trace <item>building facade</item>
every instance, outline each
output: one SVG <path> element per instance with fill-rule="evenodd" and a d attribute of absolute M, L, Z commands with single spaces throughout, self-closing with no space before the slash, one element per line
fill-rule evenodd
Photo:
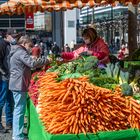
<path fill-rule="evenodd" d="M 34 30 L 44 30 L 48 32 L 52 32 L 52 14 L 50 12 L 46 12 L 40 13 L 42 12 L 38 12 L 34 14 Z"/>
<path fill-rule="evenodd" d="M 24 14 L 22 15 L 18 16 L 20 15 L 11 15 L 13 16 L 5 15 L 1 15 L 0 18 L 0 30 L 7 30 L 7 28 L 13 28 L 17 30 L 21 31 L 25 30 L 25 18 Z M 1 4 L 9 0 L 1 0 L 0 3 Z"/>
<path fill-rule="evenodd" d="M 7 30 L 7 28 L 13 28 L 17 30 L 21 31 L 25 30 L 25 19 L 24 15 L 19 15 L 21 16 L 15 15 L 10 16 L 8 15 L 4 15 L 0 16 L 0 30 Z"/>
<path fill-rule="evenodd" d="M 103 37 L 106 41 L 109 45 L 110 44 L 114 42 L 119 39 L 119 40 L 124 39 L 127 43 L 128 39 L 128 7 L 126 6 L 118 5 L 115 7 L 110 6 L 112 5 L 108 5 L 108 6 L 92 8 L 84 7 L 86 8 L 81 9 L 80 14 L 80 27 L 83 28 L 89 25 L 93 25 L 96 29 L 99 35 Z"/>
<path fill-rule="evenodd" d="M 68 10 L 64 12 L 64 44 L 68 44 L 72 49 L 73 47 L 73 45 L 71 45 L 76 43 L 76 24 L 77 20 L 76 19 L 76 15 L 77 9 L 72 9 L 74 10 Z"/>

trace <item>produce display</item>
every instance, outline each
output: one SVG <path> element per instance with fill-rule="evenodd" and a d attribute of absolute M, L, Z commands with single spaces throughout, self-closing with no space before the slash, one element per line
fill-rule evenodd
<path fill-rule="evenodd" d="M 77 78 L 69 78 L 62 80 L 58 82 L 59 75 L 58 72 L 47 72 L 44 76 L 39 79 L 39 84 L 40 82 L 39 89 L 40 95 L 39 99 L 40 117 L 47 131 L 48 132 L 54 134 L 70 134 L 68 133 L 76 134 L 83 133 L 85 134 L 89 132 L 92 133 L 96 133 L 100 131 L 111 131 L 132 128 L 136 128 L 140 129 L 140 112 L 139 114 L 140 104 L 130 96 L 123 96 L 120 87 L 115 88 L 117 89 L 111 90 L 107 89 L 96 86 L 89 82 L 88 78 L 84 76 Z"/>
<path fill-rule="evenodd" d="M 94 84 L 95 85 L 105 88 L 113 90 L 118 84 L 121 85 L 122 91 L 123 94 L 126 95 L 132 96 L 134 94 L 139 94 L 140 90 L 140 86 L 139 81 L 140 83 L 140 76 L 136 73 L 139 73 L 139 70 L 137 70 L 138 72 L 133 73 L 134 70 L 131 70 L 132 68 L 128 70 L 124 69 L 121 68 L 118 62 L 114 63 L 110 63 L 105 66 L 107 67 L 103 67 L 99 65 L 98 66 L 98 61 L 96 57 L 90 56 L 88 57 L 82 57 L 79 59 L 75 60 L 71 62 L 63 63 L 64 64 L 58 63 L 59 62 L 54 59 L 51 69 L 50 67 L 46 68 L 48 69 L 47 72 L 56 72 L 60 73 L 58 75 L 57 81 L 59 81 L 63 80 L 67 78 L 77 78 L 83 76 L 88 76 L 90 82 Z M 33 73 L 33 74 L 29 90 L 29 95 L 33 101 L 35 105 L 35 107 L 38 103 L 38 94 L 39 96 L 38 87 L 38 79 L 39 75 L 36 73 Z M 134 62 L 133 66 L 135 64 Z M 40 72 L 39 72 L 38 73 L 42 73 Z"/>
<path fill-rule="evenodd" d="M 129 69 L 128 70 L 121 68 L 119 62 L 114 63 L 110 63 L 105 66 L 107 67 L 103 67 L 99 65 L 98 66 L 98 61 L 96 57 L 91 56 L 87 57 L 82 57 L 79 59 L 75 60 L 71 62 L 65 63 L 61 65 L 54 65 L 52 68 L 48 69 L 48 72 L 58 72 L 59 74 L 59 78 L 58 78 L 60 81 L 65 79 L 66 78 L 76 78 L 80 76 L 88 76 L 90 80 L 90 82 L 98 86 L 110 89 L 114 89 L 116 85 L 120 84 L 123 89 L 126 89 L 126 87 L 128 88 L 127 92 L 124 92 L 127 90 L 123 90 L 123 93 L 125 95 L 132 95 L 134 91 L 134 93 L 139 92 L 136 88 L 139 85 L 136 83 L 139 83 L 140 76 L 138 76 L 132 75 Z"/>
<path fill-rule="evenodd" d="M 32 74 L 32 77 L 30 83 L 29 90 L 28 94 L 31 99 L 36 107 L 38 103 L 39 91 L 38 90 L 39 86 L 38 88 L 39 84 L 39 80 L 38 82 L 39 77 L 43 76 L 45 73 L 45 71 L 38 71 L 40 72 L 36 72 Z"/>
<path fill-rule="evenodd" d="M 108 89 L 113 89 L 118 83 L 118 81 L 112 76 L 109 77 L 107 74 L 107 71 L 109 68 L 106 69 L 98 67 L 98 61 L 96 57 L 90 56 L 88 57 L 82 57 L 79 59 L 75 60 L 71 62 L 65 63 L 59 66 L 58 65 L 54 65 L 52 68 L 48 69 L 47 73 L 48 72 L 58 72 L 59 74 L 58 80 L 63 80 L 67 78 L 77 78 L 81 76 L 85 76 L 85 75 L 89 77 L 91 83 L 92 83 L 98 86 L 105 87 L 110 88 Z"/>
<path fill-rule="evenodd" d="M 140 62 L 138 61 L 134 61 L 136 62 L 128 62 L 127 61 L 130 74 L 130 84 L 133 89 L 134 94 L 140 93 Z"/>
<path fill-rule="evenodd" d="M 139 113 L 140 105 L 140 97 L 139 93 L 135 95 L 135 88 L 139 86 L 140 79 L 139 72 L 139 68 L 133 75 L 133 71 L 130 69 L 122 68 L 118 62 L 112 63 L 107 64 L 105 67 L 97 63 L 99 63 L 96 57 L 91 56 L 85 57 L 81 56 L 80 58 L 71 62 L 61 63 L 55 60 L 52 64 L 47 71 L 41 71 L 33 73 L 32 78 L 29 89 L 29 95 L 35 106 L 38 106 L 39 112 L 39 116 L 47 132 L 53 134 L 76 134 L 83 133 L 87 136 L 87 133 L 93 133 L 95 134 L 99 132 L 106 131 L 126 130 L 130 128 L 135 128 L 140 129 L 140 111 Z M 136 91 L 139 92 L 139 90 Z"/>

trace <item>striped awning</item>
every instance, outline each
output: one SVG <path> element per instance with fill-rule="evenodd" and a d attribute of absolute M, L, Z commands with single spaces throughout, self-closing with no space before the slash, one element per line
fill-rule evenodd
<path fill-rule="evenodd" d="M 5 3 L 0 5 L 0 14 L 18 14 L 18 15 L 26 12 L 26 11 L 30 12 L 34 12 L 41 11 L 41 12 L 46 11 L 52 12 L 53 11 L 58 11 L 62 10 L 63 11 L 68 9 L 79 8 L 79 9 L 85 7 L 83 6 L 87 6 L 91 7 L 103 5 L 108 4 L 112 4 L 114 5 L 119 2 L 124 4 L 128 4 L 130 2 L 134 4 L 138 4 L 140 1 L 140 0 L 11 0 Z"/>
<path fill-rule="evenodd" d="M 6 3 L 0 5 L 0 14 L 10 14 L 8 15 L 16 14 L 20 15 L 21 14 L 26 12 L 27 11 L 32 12 L 36 13 L 34 12 L 40 11 L 44 11 L 42 7 L 44 4 L 45 6 L 47 2 L 46 1 L 38 0 L 11 0 L 7 2 L 4 2 Z"/>

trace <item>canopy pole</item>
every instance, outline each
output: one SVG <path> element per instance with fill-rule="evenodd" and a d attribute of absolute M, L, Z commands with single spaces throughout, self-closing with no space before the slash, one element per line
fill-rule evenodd
<path fill-rule="evenodd" d="M 24 15 L 25 25 L 24 30 L 25 28 L 25 36 L 27 34 L 26 29 L 26 12 Z"/>
<path fill-rule="evenodd" d="M 128 45 L 130 54 L 132 54 L 137 48 L 137 18 L 136 11 L 135 7 L 131 4 L 129 4 L 128 9 Z"/>
<path fill-rule="evenodd" d="M 61 12 L 60 15 L 61 13 L 60 19 L 61 17 L 60 24 L 61 28 L 60 26 L 61 32 L 61 44 L 60 49 L 63 49 L 64 45 L 64 15 L 62 10 Z"/>
<path fill-rule="evenodd" d="M 59 47 L 63 47 L 64 41 L 64 35 L 63 31 L 64 33 L 63 20 L 63 15 L 62 11 L 58 12 L 56 12 L 54 11 L 52 15 L 52 24 L 53 28 L 52 32 L 53 42 L 56 42 Z"/>

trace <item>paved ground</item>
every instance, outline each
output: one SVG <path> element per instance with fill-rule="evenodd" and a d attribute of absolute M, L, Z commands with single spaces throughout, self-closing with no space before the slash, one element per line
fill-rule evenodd
<path fill-rule="evenodd" d="M 11 130 L 7 132 L 8 133 L 2 134 L 0 132 L 0 140 L 12 140 L 12 131 Z M 5 125 L 5 116 L 3 116 L 2 118 L 3 122 L 2 120 L 4 127 Z"/>
<path fill-rule="evenodd" d="M 8 131 L 7 133 L 3 134 L 0 133 L 0 140 L 12 140 L 12 130 Z M 3 124 L 5 127 L 5 117 L 3 115 Z M 27 134 L 27 130 L 25 128 L 24 133 Z M 26 120 L 25 121 L 26 123 Z"/>
<path fill-rule="evenodd" d="M 10 130 L 9 132 L 4 134 L 0 134 L 0 140 L 12 140 L 12 132 Z"/>

